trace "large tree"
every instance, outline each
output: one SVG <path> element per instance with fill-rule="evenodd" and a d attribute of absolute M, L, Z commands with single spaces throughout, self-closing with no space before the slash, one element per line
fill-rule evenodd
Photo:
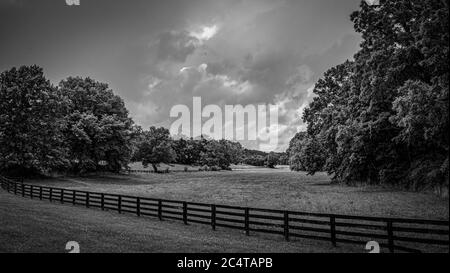
<path fill-rule="evenodd" d="M 171 139 L 169 130 L 161 127 L 162 128 L 151 127 L 148 131 L 144 131 L 135 156 L 135 160 L 141 161 L 144 167 L 151 165 L 156 173 L 158 169 L 159 164 L 164 163 L 168 164 L 174 162 L 176 159 L 176 154 L 172 146 L 174 141 Z"/>
<path fill-rule="evenodd" d="M 57 91 L 43 75 L 43 69 L 37 66 L 23 66 L 18 69 L 13 68 L 0 74 L 0 171 L 7 172 L 12 172 L 16 175 L 24 175 L 32 173 L 45 173 L 55 169 L 64 167 L 66 163 L 64 146 L 61 131 L 64 125 L 62 114 L 62 109 L 64 105 L 64 99 L 59 96 Z"/>
<path fill-rule="evenodd" d="M 425 186 L 448 183 L 448 95 L 449 69 L 448 58 L 449 48 L 448 1 L 426 0 L 382 0 L 379 5 L 369 5 L 362 1 L 360 10 L 350 15 L 356 31 L 362 34 L 361 50 L 356 53 L 354 62 L 347 62 L 328 71 L 315 87 L 314 92 L 317 96 L 303 115 L 304 121 L 308 123 L 307 137 L 303 141 L 302 147 L 296 147 L 299 152 L 289 155 L 305 162 L 315 163 L 303 165 L 311 174 L 323 169 L 334 175 L 335 180 L 344 182 L 397 183 L 416 188 Z M 317 153 L 307 153 L 308 146 L 317 149 Z M 318 157 L 321 152 L 325 157 Z"/>
<path fill-rule="evenodd" d="M 111 91 L 107 84 L 98 82 L 89 78 L 70 77 L 59 84 L 60 94 L 68 100 L 66 116 L 67 128 L 65 131 L 65 137 L 70 148 L 69 157 L 71 163 L 72 169 L 77 172 L 97 171 L 98 170 L 119 171 L 126 167 L 131 157 L 132 149 L 132 141 L 135 135 L 137 129 L 129 115 L 122 99 Z"/>

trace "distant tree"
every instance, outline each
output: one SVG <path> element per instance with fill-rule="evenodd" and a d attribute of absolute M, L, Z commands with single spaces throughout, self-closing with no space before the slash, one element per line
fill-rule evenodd
<path fill-rule="evenodd" d="M 238 142 L 234 142 L 227 140 L 221 140 L 222 145 L 225 145 L 227 150 L 228 157 L 230 164 L 239 164 L 242 160 L 242 153 L 243 149 L 242 145 Z"/>
<path fill-rule="evenodd" d="M 267 153 L 263 151 L 256 150 L 244 149 L 242 152 L 242 157 L 241 162 L 248 165 L 261 167 L 265 166 L 268 153 Z"/>
<path fill-rule="evenodd" d="M 190 164 L 187 151 L 187 141 L 183 138 L 179 138 L 181 139 L 175 140 L 173 142 L 172 147 L 174 151 L 176 154 L 176 163 L 181 164 L 190 165 Z"/>
<path fill-rule="evenodd" d="M 267 156 L 257 155 L 251 155 L 253 156 L 248 156 L 244 158 L 242 162 L 245 164 L 252 166 L 256 166 L 261 167 L 265 166 Z"/>
<path fill-rule="evenodd" d="M 275 167 L 278 163 L 279 157 L 276 153 L 272 152 L 268 154 L 265 161 L 265 166 L 269 168 L 275 168 Z"/>
<path fill-rule="evenodd" d="M 70 77 L 59 84 L 59 89 L 61 96 L 66 98 L 67 102 L 67 109 L 65 119 L 67 126 L 65 133 L 65 137 L 70 149 L 69 156 L 72 170 L 78 172 L 96 171 L 98 170 L 119 171 L 127 166 L 131 158 L 133 147 L 133 138 L 137 136 L 138 129 L 130 117 L 122 99 L 111 91 L 107 84 L 98 82 L 89 78 Z"/>
<path fill-rule="evenodd" d="M 169 130 L 164 128 L 151 127 L 148 131 L 144 131 L 143 134 L 141 143 L 138 145 L 138 149 L 136 155 L 136 159 L 143 162 L 142 163 L 145 168 L 150 164 L 152 166 L 155 172 L 159 172 L 157 168 L 159 164 L 164 163 L 168 164 L 174 162 L 176 159 L 176 154 L 172 147 L 172 141 Z"/>
<path fill-rule="evenodd" d="M 230 169 L 231 158 L 226 141 L 206 140 L 202 140 L 203 144 L 202 151 L 200 155 L 200 165 L 205 166 L 214 167 L 218 167 L 224 170 Z"/>
<path fill-rule="evenodd" d="M 289 165 L 289 157 L 287 153 L 285 152 L 280 154 L 279 155 L 279 156 L 278 160 L 277 165 Z"/>
<path fill-rule="evenodd" d="M 18 69 L 13 68 L 0 74 L 0 171 L 7 172 L 13 172 L 17 175 L 26 175 L 32 173 L 43 173 L 64 167 L 67 163 L 65 155 L 66 151 L 62 134 L 64 126 L 62 111 L 65 101 L 58 94 L 56 90 L 43 75 L 43 69 L 37 66 L 23 66 Z"/>

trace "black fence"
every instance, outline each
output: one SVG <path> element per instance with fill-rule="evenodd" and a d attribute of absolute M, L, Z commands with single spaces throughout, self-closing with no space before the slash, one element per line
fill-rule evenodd
<path fill-rule="evenodd" d="M 391 252 L 399 251 L 404 252 L 449 252 L 449 221 L 356 216 L 289 211 L 187 202 L 132 196 L 75 190 L 26 184 L 0 177 L 1 187 L 10 193 L 34 199 L 47 200 L 64 204 L 80 205 L 90 208 L 94 208 L 157 218 L 161 220 L 167 219 L 183 221 L 185 225 L 191 223 L 210 225 L 214 231 L 218 227 L 242 230 L 248 235 L 254 232 L 281 235 L 287 242 L 292 238 L 299 238 L 329 241 L 335 246 L 339 243 L 359 244 L 363 246 L 369 241 L 377 241 L 382 248 L 387 249 Z"/>

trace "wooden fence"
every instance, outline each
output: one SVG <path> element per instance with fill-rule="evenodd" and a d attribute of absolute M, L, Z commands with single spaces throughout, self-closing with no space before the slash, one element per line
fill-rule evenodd
<path fill-rule="evenodd" d="M 290 211 L 210 204 L 179 201 L 113 194 L 25 184 L 5 178 L 0 176 L 1 187 L 10 193 L 26 197 L 65 204 L 80 205 L 89 208 L 95 208 L 143 216 L 154 217 L 160 220 L 168 219 L 181 221 L 185 224 L 194 223 L 208 225 L 214 230 L 219 227 L 243 230 L 248 235 L 254 232 L 276 234 L 284 237 L 287 242 L 292 238 L 301 238 L 328 241 L 335 246 L 339 243 L 359 244 L 363 248 L 366 243 L 373 240 L 378 242 L 382 248 L 387 249 L 391 252 L 397 251 L 406 252 L 449 252 L 449 221 L 354 216 Z"/>

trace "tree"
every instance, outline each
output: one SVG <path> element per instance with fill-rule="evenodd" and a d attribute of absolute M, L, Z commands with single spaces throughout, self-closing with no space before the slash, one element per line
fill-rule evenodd
<path fill-rule="evenodd" d="M 188 142 L 183 138 L 178 139 L 180 140 L 174 140 L 173 143 L 172 147 L 177 156 L 176 161 L 179 164 L 191 165 L 190 158 L 187 146 L 188 146 Z"/>
<path fill-rule="evenodd" d="M 325 165 L 326 159 L 324 148 L 322 147 L 320 142 L 305 133 L 301 132 L 296 135 L 296 136 L 290 143 L 289 149 L 288 149 L 290 157 L 289 162 L 291 170 L 298 171 L 304 171 L 309 173 L 307 174 L 313 175 L 315 172 L 322 171 Z"/>
<path fill-rule="evenodd" d="M 0 171 L 7 172 L 13 172 L 17 175 L 24 175 L 38 173 L 45 173 L 65 166 L 67 162 L 65 156 L 66 151 L 61 132 L 64 126 L 62 111 L 65 100 L 58 95 L 56 90 L 43 75 L 43 69 L 37 66 L 23 66 L 18 69 L 13 68 L 0 74 L 0 144 Z"/>
<path fill-rule="evenodd" d="M 376 8 L 362 4 L 360 11 L 353 13 L 351 17 L 356 29 L 363 37 L 362 49 L 355 55 L 355 73 L 352 83 L 352 91 L 358 95 L 359 106 L 352 116 L 354 123 L 347 131 L 353 134 L 354 144 L 351 149 L 355 157 L 366 169 L 356 174 L 371 183 L 393 183 L 400 181 L 406 186 L 416 188 L 428 186 L 430 181 L 414 174 L 417 170 L 417 166 L 424 165 L 439 166 L 423 171 L 433 176 L 448 159 L 448 98 L 449 66 L 448 62 L 449 44 L 449 12 L 448 1 L 391 0 L 381 2 L 381 6 Z M 409 118 L 420 119 L 421 114 L 413 110 L 415 103 L 406 103 L 419 99 L 416 95 L 421 93 L 431 101 L 420 106 L 423 111 L 436 115 L 431 126 L 423 119 L 420 126 L 405 123 L 399 111 L 405 113 L 403 106 L 412 107 Z M 404 133 L 419 136 L 423 129 L 431 133 L 430 128 L 435 128 L 434 133 L 428 135 L 426 143 L 417 144 L 409 143 Z M 350 173 L 355 173 L 350 169 Z"/>
<path fill-rule="evenodd" d="M 256 150 L 254 150 L 244 149 L 242 153 L 242 160 L 241 160 L 243 163 L 248 165 L 261 167 L 265 166 L 268 153 L 262 151 Z"/>
<path fill-rule="evenodd" d="M 278 163 L 279 157 L 276 153 L 272 152 L 270 152 L 267 156 L 265 160 L 265 166 L 268 168 L 275 168 L 275 167 Z"/>
<path fill-rule="evenodd" d="M 218 167 L 224 170 L 230 169 L 231 158 L 227 143 L 225 140 L 218 141 L 214 140 L 203 140 L 203 150 L 200 155 L 200 165 L 212 167 Z"/>
<path fill-rule="evenodd" d="M 372 6 L 362 0 L 360 10 L 355 12 L 351 16 L 356 31 L 362 34 L 361 50 L 356 53 L 353 62 L 346 62 L 327 71 L 313 89 L 316 96 L 304 113 L 303 119 L 308 125 L 307 132 L 298 140 L 294 141 L 288 151 L 293 168 L 305 170 L 312 174 L 323 169 L 333 175 L 335 181 L 350 183 L 358 182 L 379 183 L 401 183 L 407 187 L 417 188 L 444 183 L 448 184 L 448 132 L 449 114 L 448 109 L 449 71 L 448 56 L 449 50 L 448 1 L 421 0 L 380 0 L 380 5 Z"/>
<path fill-rule="evenodd" d="M 242 160 L 242 153 L 243 149 L 242 145 L 238 142 L 234 142 L 227 140 L 221 140 L 221 144 L 225 146 L 226 148 L 227 153 L 227 157 L 229 161 L 230 164 L 239 164 Z"/>
<path fill-rule="evenodd" d="M 168 129 L 162 128 L 151 127 L 148 132 L 144 130 L 141 143 L 139 143 L 138 148 L 136 155 L 136 159 L 142 161 L 143 166 L 146 167 L 150 164 L 153 168 L 155 172 L 159 172 L 157 168 L 159 164 L 164 163 L 168 164 L 173 162 L 176 158 L 176 154 L 172 147 L 172 140 Z"/>
<path fill-rule="evenodd" d="M 277 164 L 280 165 L 289 165 L 289 157 L 287 153 L 285 152 L 283 153 L 281 153 L 278 160 Z"/>
<path fill-rule="evenodd" d="M 114 94 L 109 88 L 107 84 L 98 82 L 89 78 L 70 77 L 59 84 L 59 92 L 67 101 L 67 109 L 65 118 L 67 126 L 65 132 L 65 137 L 70 149 L 69 156 L 72 170 L 78 172 L 105 170 L 117 172 L 126 167 L 131 158 L 132 150 L 132 140 L 137 136 L 138 129 L 130 117 L 122 99 Z"/>
<path fill-rule="evenodd" d="M 313 91 L 317 95 L 304 112 L 303 119 L 308 125 L 307 132 L 298 134 L 291 143 L 295 148 L 297 153 L 302 154 L 302 158 L 294 155 L 292 163 L 298 168 L 311 174 L 321 171 L 326 171 L 330 174 L 335 174 L 338 166 L 347 155 L 347 151 L 342 149 L 338 152 L 339 147 L 336 138 L 339 132 L 347 125 L 350 109 L 348 104 L 351 98 L 350 81 L 353 74 L 354 63 L 348 61 L 330 69 L 323 76 L 316 84 Z M 316 155 L 310 151 L 311 147 L 315 147 L 320 150 Z M 295 160 L 302 160 L 303 164 L 296 164 Z M 312 157 L 305 158 L 308 153 Z"/>

